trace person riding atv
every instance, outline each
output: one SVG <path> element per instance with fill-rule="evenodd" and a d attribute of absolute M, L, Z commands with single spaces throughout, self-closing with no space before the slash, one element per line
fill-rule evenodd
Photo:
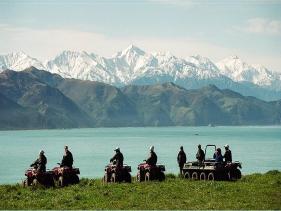
<path fill-rule="evenodd" d="M 60 167 L 67 167 L 72 168 L 73 162 L 73 157 L 71 152 L 69 151 L 68 146 L 66 146 L 64 147 L 65 153 L 63 156 L 62 160 L 60 164 Z"/>
<path fill-rule="evenodd" d="M 74 168 L 72 167 L 73 163 L 73 157 L 71 152 L 69 151 L 68 146 L 66 146 L 64 147 L 65 153 L 63 156 L 61 163 L 58 163 L 59 167 L 55 167 L 53 168 L 54 176 L 55 181 L 57 181 L 58 185 L 62 187 L 71 184 L 78 184 L 80 180 L 78 176 L 79 173 L 80 175 L 80 171 L 79 168 Z"/>
<path fill-rule="evenodd" d="M 213 158 L 215 159 L 215 162 L 219 163 L 223 163 L 223 157 L 221 153 L 221 149 L 219 148 L 217 148 L 215 153 L 214 154 Z"/>
<path fill-rule="evenodd" d="M 47 159 L 44 154 L 44 151 L 42 150 L 40 150 L 39 155 L 39 157 L 29 166 L 32 167 L 38 171 L 42 172 L 46 172 L 46 169 Z"/>
<path fill-rule="evenodd" d="M 114 156 L 110 159 L 110 165 L 109 163 L 106 167 L 105 165 L 105 172 L 103 180 L 106 183 L 111 182 L 115 183 L 116 182 L 123 182 L 121 181 L 129 182 L 130 184 L 131 180 L 131 173 L 130 175 L 131 170 L 131 166 L 126 165 L 123 165 L 124 158 L 122 153 L 121 152 L 119 147 L 115 147 L 117 148 L 114 150 L 116 152 Z"/>
<path fill-rule="evenodd" d="M 204 163 L 205 158 L 205 154 L 201 147 L 201 144 L 198 145 L 198 150 L 196 154 L 196 158 L 200 166 L 201 164 L 202 166 L 203 161 Z"/>
<path fill-rule="evenodd" d="M 37 159 L 29 166 L 33 168 L 26 169 L 25 175 L 27 178 L 23 181 L 23 185 L 24 187 L 29 186 L 36 186 L 39 184 L 43 185 L 47 187 L 54 186 L 53 171 L 46 171 L 47 158 L 45 157 L 44 152 L 43 150 L 40 150 L 38 159 Z"/>
<path fill-rule="evenodd" d="M 117 147 L 116 148 L 114 151 L 116 152 L 114 156 L 110 159 L 110 162 L 113 162 L 116 166 L 117 167 L 121 168 L 122 166 L 123 168 L 123 163 L 124 159 L 123 155 L 120 151 L 120 149 L 121 148 Z"/>
<path fill-rule="evenodd" d="M 157 156 L 155 152 L 154 151 L 154 146 L 151 146 L 150 148 L 150 152 L 149 157 L 145 160 L 148 165 L 155 166 L 157 162 Z"/>
<path fill-rule="evenodd" d="M 227 144 L 223 147 L 225 147 L 225 153 L 223 157 L 224 157 L 226 163 L 231 163 L 232 161 L 232 153 L 230 149 L 229 150 L 229 145 Z"/>
<path fill-rule="evenodd" d="M 241 173 L 240 168 L 241 170 L 242 166 L 241 162 L 237 161 L 231 162 L 225 162 L 223 161 L 223 157 L 221 153 L 221 149 L 216 147 L 216 145 L 212 144 L 208 144 L 207 146 L 206 144 L 204 155 L 206 155 L 210 157 L 207 157 L 204 156 L 204 160 L 201 163 L 197 161 L 199 160 L 190 162 L 185 163 L 183 168 L 184 178 L 188 179 L 199 180 L 211 180 L 209 181 L 218 180 L 235 181 L 239 179 L 241 179 Z M 210 156 L 213 153 L 210 153 L 210 149 L 215 151 L 215 152 L 211 158 Z"/>
<path fill-rule="evenodd" d="M 149 157 L 145 160 L 144 159 L 145 163 L 142 163 L 138 165 L 138 171 L 136 179 L 140 182 L 144 181 L 157 180 L 161 181 L 165 180 L 165 176 L 164 172 L 165 170 L 165 166 L 163 165 L 157 165 L 157 156 L 155 152 L 154 151 L 154 146 L 151 146 L 150 149 L 150 153 Z"/>

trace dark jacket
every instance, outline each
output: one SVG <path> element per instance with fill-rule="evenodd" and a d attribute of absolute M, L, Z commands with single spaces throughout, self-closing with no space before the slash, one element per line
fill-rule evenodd
<path fill-rule="evenodd" d="M 71 152 L 67 150 L 65 155 L 63 157 L 61 163 L 61 167 L 65 167 L 64 166 L 72 168 L 73 162 L 73 157 Z"/>
<path fill-rule="evenodd" d="M 116 151 L 116 154 L 110 159 L 110 163 L 111 162 L 115 161 L 116 162 L 116 166 L 121 167 L 123 167 L 123 163 L 124 159 L 123 155 L 120 151 Z"/>
<path fill-rule="evenodd" d="M 198 149 L 196 156 L 196 158 L 197 160 L 202 162 L 203 161 L 205 160 L 205 154 L 203 150 L 202 149 Z"/>
<path fill-rule="evenodd" d="M 223 161 L 223 156 L 219 153 L 215 153 L 215 162 L 218 162 L 222 163 Z"/>
<path fill-rule="evenodd" d="M 232 155 L 231 150 L 227 149 L 229 150 L 226 150 L 224 156 L 223 157 L 225 158 L 225 162 L 232 162 Z"/>
<path fill-rule="evenodd" d="M 180 150 L 177 157 L 177 161 L 179 165 L 179 166 L 183 166 L 184 163 L 186 163 L 186 155 L 184 151 L 182 150 Z"/>
<path fill-rule="evenodd" d="M 35 168 L 39 171 L 43 172 L 47 172 L 46 171 L 47 157 L 46 159 L 45 155 L 40 155 L 38 159 L 35 160 L 33 164 L 30 165 Z"/>
<path fill-rule="evenodd" d="M 152 152 L 151 150 L 150 155 L 146 160 L 146 163 L 150 165 L 156 165 L 157 161 L 157 156 L 155 152 L 153 150 Z"/>

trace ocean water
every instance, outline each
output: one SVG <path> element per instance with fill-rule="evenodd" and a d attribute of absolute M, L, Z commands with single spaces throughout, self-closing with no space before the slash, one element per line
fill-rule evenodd
<path fill-rule="evenodd" d="M 281 127 L 274 126 L 264 127 L 252 126 L 250 127 L 163 127 L 123 128 L 104 128 L 82 129 L 52 130 L 0 131 L 0 183 L 4 184 L 21 182 L 24 177 L 24 172 L 37 157 L 39 150 L 43 149 L 48 160 L 47 169 L 51 169 L 60 162 L 64 151 L 64 145 L 68 145 L 74 157 L 74 166 L 79 167 L 81 172 L 81 177 L 96 178 L 102 177 L 104 172 L 104 167 L 113 155 L 115 146 L 119 146 L 124 156 L 124 163 L 132 166 L 132 175 L 136 175 L 138 163 L 142 162 L 148 155 L 150 146 L 153 145 L 158 156 L 158 163 L 165 164 L 167 172 L 172 173 L 178 173 L 178 168 L 176 160 L 177 154 L 180 146 L 183 145 L 189 161 L 195 160 L 195 156 L 199 142 L 203 147 L 208 144 L 214 144 L 222 148 L 225 144 L 229 144 L 233 155 L 233 160 L 242 161 L 242 174 L 247 174 L 257 172 L 265 172 L 269 170 L 276 169 L 281 170 Z M 209 153 L 212 154 L 212 148 Z"/>

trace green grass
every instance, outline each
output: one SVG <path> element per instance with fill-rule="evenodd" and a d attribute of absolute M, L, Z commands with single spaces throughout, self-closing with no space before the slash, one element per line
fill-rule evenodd
<path fill-rule="evenodd" d="M 19 185 L 0 185 L 0 209 L 277 209 L 281 210 L 281 172 L 277 171 L 271 171 L 265 174 L 254 174 L 243 177 L 240 181 L 234 182 L 212 182 L 190 181 L 179 178 L 170 174 L 165 182 L 134 183 L 130 184 L 111 184 L 103 185 L 101 180 L 82 179 L 79 185 L 75 185 L 62 188 L 52 188 L 48 189 L 42 188 L 24 188 Z"/>

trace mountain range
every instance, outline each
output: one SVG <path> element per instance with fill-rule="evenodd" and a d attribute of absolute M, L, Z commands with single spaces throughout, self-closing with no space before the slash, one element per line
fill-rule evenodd
<path fill-rule="evenodd" d="M 245 62 L 236 56 L 232 56 L 215 63 L 209 59 L 198 55 L 188 57 L 184 59 L 178 58 L 168 52 L 162 53 L 148 53 L 133 45 L 131 45 L 124 50 L 117 53 L 109 58 L 102 57 L 93 53 L 69 51 L 64 51 L 53 59 L 43 62 L 29 56 L 22 52 L 8 54 L 0 56 L 0 72 L 9 69 L 17 71 L 21 71 L 31 66 L 53 73 L 58 74 L 64 78 L 69 78 L 101 82 L 118 87 L 122 87 L 130 85 L 153 85 L 157 83 L 164 83 L 171 82 L 187 89 L 197 89 L 212 84 L 221 89 L 230 89 L 246 96 L 253 96 L 267 101 L 281 99 L 281 73 L 268 70 L 266 67 L 259 65 L 250 65 Z"/>
<path fill-rule="evenodd" d="M 0 129 L 23 129 L 100 127 L 143 126 L 171 126 L 180 125 L 184 126 L 195 125 L 265 125 L 280 124 L 281 116 L 281 100 L 268 102 L 252 97 L 246 97 L 236 92 L 226 89 L 220 89 L 214 85 L 208 85 L 199 89 L 188 90 L 172 82 L 168 82 L 160 84 L 146 85 L 130 85 L 117 87 L 101 82 L 86 80 L 64 78 L 59 75 L 32 67 L 30 67 L 22 71 L 5 70 L 0 73 Z"/>

